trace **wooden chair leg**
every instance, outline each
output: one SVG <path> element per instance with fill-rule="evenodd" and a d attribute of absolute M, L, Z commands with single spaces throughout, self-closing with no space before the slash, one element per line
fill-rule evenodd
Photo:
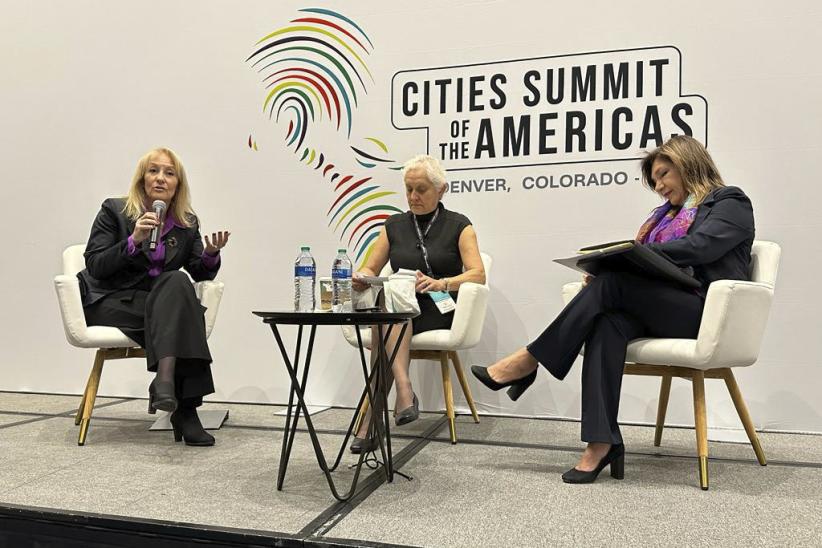
<path fill-rule="evenodd" d="M 705 397 L 704 384 L 704 372 L 700 370 L 695 370 L 692 377 L 693 385 L 694 411 L 695 425 L 699 463 L 699 471 L 700 487 L 704 490 L 708 490 L 708 469 L 707 465 L 708 461 L 707 426 Z"/>
<path fill-rule="evenodd" d="M 661 445 L 661 441 L 667 409 L 669 398 L 672 379 L 672 375 L 663 375 L 660 389 L 656 422 L 656 426 L 654 440 L 654 446 L 658 447 Z"/>
<path fill-rule="evenodd" d="M 440 359 L 444 396 L 446 407 L 446 412 L 449 422 L 451 443 L 456 444 L 457 442 L 455 426 L 455 416 L 453 402 L 453 394 L 448 359 L 448 354 L 443 350 L 440 354 Z"/>
<path fill-rule="evenodd" d="M 725 368 L 722 373 L 727 387 L 740 419 L 744 427 L 757 458 L 758 462 L 764 467 L 767 463 L 766 458 L 763 450 L 761 446 L 748 410 L 741 393 L 740 389 L 730 368 Z"/>
<path fill-rule="evenodd" d="M 95 358 L 94 364 L 88 380 L 82 403 L 82 415 L 80 418 L 80 430 L 78 440 L 78 446 L 84 446 L 94 405 L 98 389 L 102 371 L 103 364 L 105 360 L 105 353 L 104 349 L 98 349 Z"/>
<path fill-rule="evenodd" d="M 453 351 L 449 351 L 448 354 L 451 359 L 463 392 L 472 414 L 475 424 L 480 422 L 472 394 L 459 358 L 457 352 Z"/>
<path fill-rule="evenodd" d="M 88 380 L 87 384 L 80 402 L 75 418 L 75 425 L 79 426 L 83 415 L 83 411 L 85 406 L 86 397 L 86 393 L 88 388 Z"/>

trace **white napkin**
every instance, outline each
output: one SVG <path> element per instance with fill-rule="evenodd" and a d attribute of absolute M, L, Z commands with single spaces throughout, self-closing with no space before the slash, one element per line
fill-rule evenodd
<path fill-rule="evenodd" d="M 396 273 L 389 276 L 389 280 L 384 283 L 386 309 L 390 312 L 420 312 L 419 304 L 416 298 L 416 271 L 405 269 L 400 269 Z"/>
<path fill-rule="evenodd" d="M 379 293 L 382 288 L 381 286 L 370 286 L 366 289 L 361 291 L 356 290 L 352 291 L 352 297 L 354 308 L 354 310 L 358 310 L 369 309 L 375 307 Z"/>

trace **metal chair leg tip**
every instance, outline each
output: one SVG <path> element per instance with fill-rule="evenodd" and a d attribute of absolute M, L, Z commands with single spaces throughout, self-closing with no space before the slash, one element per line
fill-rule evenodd
<path fill-rule="evenodd" d="M 709 487 L 708 474 L 708 458 L 705 456 L 699 456 L 699 476 L 700 486 L 702 490 L 707 491 Z"/>

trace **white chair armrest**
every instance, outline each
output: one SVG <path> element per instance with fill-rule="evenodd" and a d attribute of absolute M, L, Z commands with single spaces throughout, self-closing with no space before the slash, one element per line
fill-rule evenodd
<path fill-rule="evenodd" d="M 82 305 L 79 283 L 79 281 L 75 275 L 58 275 L 54 279 L 62 320 L 66 337 L 69 343 L 74 346 L 82 346 L 87 336 L 87 326 Z"/>
<path fill-rule="evenodd" d="M 487 309 L 487 303 L 490 289 L 485 285 L 469 282 L 459 285 L 458 296 L 452 324 L 450 337 L 454 350 L 472 347 L 478 343 L 480 339 Z"/>
<path fill-rule="evenodd" d="M 571 282 L 563 285 L 562 290 L 562 296 L 564 304 L 567 305 L 581 290 L 583 286 L 581 282 Z"/>
<path fill-rule="evenodd" d="M 220 281 L 202 281 L 194 284 L 195 292 L 202 305 L 206 307 L 205 318 L 206 336 L 209 337 L 213 329 L 224 289 L 224 283 Z"/>
<path fill-rule="evenodd" d="M 348 325 L 344 325 L 341 327 L 344 337 L 349 344 L 353 346 L 358 346 L 355 329 L 358 327 Z M 364 330 L 361 330 L 361 334 L 364 334 Z"/>
<path fill-rule="evenodd" d="M 773 286 L 766 283 L 732 280 L 717 280 L 709 286 L 697 340 L 696 355 L 705 360 L 706 366 L 727 367 L 747 366 L 753 364 L 758 357 L 773 295 Z"/>
<path fill-rule="evenodd" d="M 343 325 L 341 328 L 345 339 L 352 347 L 358 348 L 358 343 L 355 329 L 359 329 L 364 348 L 370 349 L 371 345 L 371 330 L 370 326 L 359 327 L 348 325 Z"/>

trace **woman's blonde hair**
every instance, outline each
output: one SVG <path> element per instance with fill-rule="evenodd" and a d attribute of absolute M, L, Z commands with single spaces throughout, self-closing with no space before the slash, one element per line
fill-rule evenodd
<path fill-rule="evenodd" d="M 655 191 L 655 184 L 652 177 L 652 170 L 654 161 L 660 158 L 673 164 L 678 171 L 683 182 L 685 190 L 695 199 L 695 205 L 700 204 L 711 191 L 725 185 L 714 162 L 705 147 L 698 141 L 690 136 L 678 135 L 671 138 L 666 142 L 648 154 L 641 162 L 641 167 L 643 183 Z"/>
<path fill-rule="evenodd" d="M 160 154 L 165 154 L 170 158 L 175 170 L 178 182 L 174 196 L 167 206 L 167 214 L 173 215 L 177 222 L 187 227 L 191 226 L 196 220 L 196 216 L 191 206 L 191 194 L 184 167 L 180 159 L 171 149 L 160 147 L 151 150 L 141 157 L 138 163 L 127 195 L 123 213 L 132 220 L 137 220 L 151 206 L 147 204 L 148 198 L 145 190 L 144 179 L 150 160 Z"/>

